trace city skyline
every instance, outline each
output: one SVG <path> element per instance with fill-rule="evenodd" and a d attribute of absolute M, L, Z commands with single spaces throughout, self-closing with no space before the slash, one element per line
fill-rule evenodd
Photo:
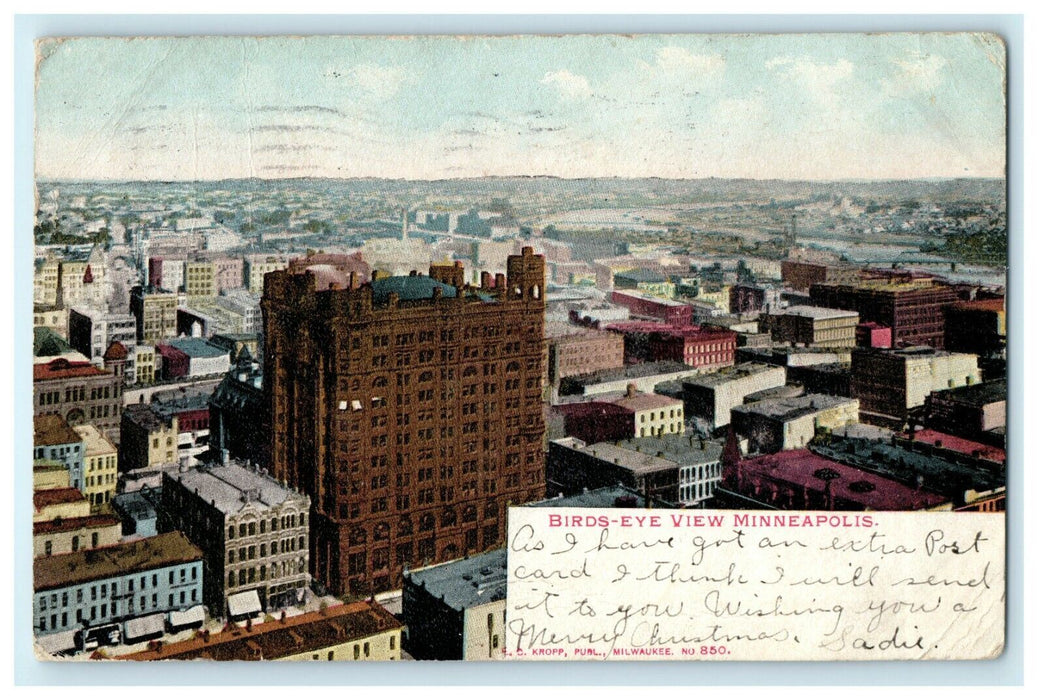
<path fill-rule="evenodd" d="M 303 177 L 435 179 L 501 176 L 807 179 L 811 180 L 1005 177 L 1005 48 L 993 34 L 921 34 L 572 36 L 568 37 L 388 37 L 76 39 L 42 42 L 37 93 L 37 179 L 188 180 Z"/>

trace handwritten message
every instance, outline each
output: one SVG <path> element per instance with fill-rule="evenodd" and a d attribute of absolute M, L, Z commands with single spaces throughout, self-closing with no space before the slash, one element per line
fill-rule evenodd
<path fill-rule="evenodd" d="M 1003 513 L 860 513 L 511 508 L 509 514 L 505 656 L 515 659 L 560 660 L 839 660 L 980 659 L 996 657 L 1004 647 L 1005 522 Z"/>

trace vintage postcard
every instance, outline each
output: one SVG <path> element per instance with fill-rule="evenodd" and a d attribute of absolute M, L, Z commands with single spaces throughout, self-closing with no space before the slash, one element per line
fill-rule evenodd
<path fill-rule="evenodd" d="M 33 305 L 33 554 L 32 641 L 44 660 L 581 661 L 896 660 L 996 658 L 1005 649 L 1007 311 L 1006 46 L 996 34 L 970 33 L 50 38 L 36 43 Z"/>

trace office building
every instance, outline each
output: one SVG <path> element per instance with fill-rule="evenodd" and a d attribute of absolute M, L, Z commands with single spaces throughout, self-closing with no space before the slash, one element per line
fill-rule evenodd
<path fill-rule="evenodd" d="M 849 311 L 809 306 L 793 306 L 783 310 L 762 315 L 759 327 L 760 332 L 770 333 L 773 341 L 778 342 L 803 345 L 807 347 L 839 347 L 850 348 L 856 346 L 856 329 L 859 322 L 859 315 L 854 311 Z"/>
<path fill-rule="evenodd" d="M 203 600 L 214 615 L 235 614 L 229 599 L 246 594 L 256 601 L 259 610 L 269 611 L 302 603 L 309 584 L 309 498 L 283 485 L 258 470 L 234 463 L 180 470 L 163 476 L 160 511 L 161 529 L 179 530 L 203 552 Z"/>
<path fill-rule="evenodd" d="M 152 537 L 106 547 L 35 559 L 33 565 L 34 590 L 33 629 L 36 634 L 46 634 L 119 622 L 140 616 L 178 610 L 198 603 L 202 596 L 202 553 L 179 532 L 170 532 Z"/>
<path fill-rule="evenodd" d="M 312 561 L 314 577 L 335 593 L 366 593 L 397 588 L 402 567 L 444 561 L 502 544 L 505 533 L 507 504 L 533 500 L 543 494 L 544 476 L 542 391 L 544 323 L 544 262 L 525 247 L 520 255 L 507 258 L 507 275 L 485 276 L 480 287 L 465 286 L 463 265 L 431 265 L 428 275 L 393 276 L 369 282 L 324 265 L 296 264 L 292 270 L 269 273 L 262 305 L 265 316 L 264 382 L 273 474 L 312 497 Z"/>
<path fill-rule="evenodd" d="M 117 486 L 118 469 L 117 460 L 118 456 L 117 449 L 96 427 L 90 424 L 83 424 L 72 428 L 80 438 L 83 446 L 82 483 L 80 489 L 92 506 L 92 510 L 96 512 L 111 501 Z"/>
<path fill-rule="evenodd" d="M 760 363 L 744 363 L 710 374 L 691 377 L 683 381 L 682 386 L 686 414 L 697 417 L 707 422 L 712 429 L 717 429 L 730 424 L 732 409 L 742 404 L 746 396 L 771 388 L 783 386 L 786 381 L 786 368 Z"/>

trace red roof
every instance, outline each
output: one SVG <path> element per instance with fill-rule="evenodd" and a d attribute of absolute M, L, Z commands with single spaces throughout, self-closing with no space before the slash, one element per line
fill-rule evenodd
<path fill-rule="evenodd" d="M 998 312 L 1004 311 L 1005 305 L 1005 298 L 988 298 L 973 301 L 959 302 L 953 305 L 953 308 L 963 310 L 995 311 Z"/>
<path fill-rule="evenodd" d="M 57 358 L 46 364 L 38 364 L 33 366 L 33 377 L 34 381 L 68 378 L 86 376 L 94 376 L 111 374 L 87 362 L 71 362 L 64 358 Z"/>
<path fill-rule="evenodd" d="M 48 506 L 66 503 L 73 503 L 86 500 L 80 490 L 73 488 L 58 488 L 56 489 L 50 489 L 34 491 L 33 498 L 34 508 L 39 511 Z"/>
<path fill-rule="evenodd" d="M 103 360 L 107 361 L 120 360 L 125 360 L 128 356 L 128 352 L 125 346 L 120 341 L 113 341 L 103 355 Z"/>
<path fill-rule="evenodd" d="M 33 535 L 73 531 L 85 528 L 116 526 L 120 524 L 119 518 L 109 515 L 92 515 L 83 517 L 69 518 L 57 518 L 53 520 L 33 523 Z"/>
<path fill-rule="evenodd" d="M 901 511 L 920 510 L 936 506 L 946 502 L 946 498 L 937 494 L 911 488 L 899 482 L 827 459 L 805 449 L 785 451 L 744 460 L 737 467 L 746 480 L 763 480 L 770 482 L 786 483 L 801 489 L 821 493 L 825 491 L 825 481 L 816 474 L 823 469 L 829 469 L 839 476 L 831 480 L 831 490 L 836 502 L 843 500 L 857 504 L 866 509 L 878 511 Z"/>
<path fill-rule="evenodd" d="M 1004 465 L 1006 458 L 1006 453 L 1004 449 L 962 438 L 930 429 L 924 429 L 914 433 L 914 439 L 919 442 L 935 445 L 947 450 L 999 463 Z"/>

